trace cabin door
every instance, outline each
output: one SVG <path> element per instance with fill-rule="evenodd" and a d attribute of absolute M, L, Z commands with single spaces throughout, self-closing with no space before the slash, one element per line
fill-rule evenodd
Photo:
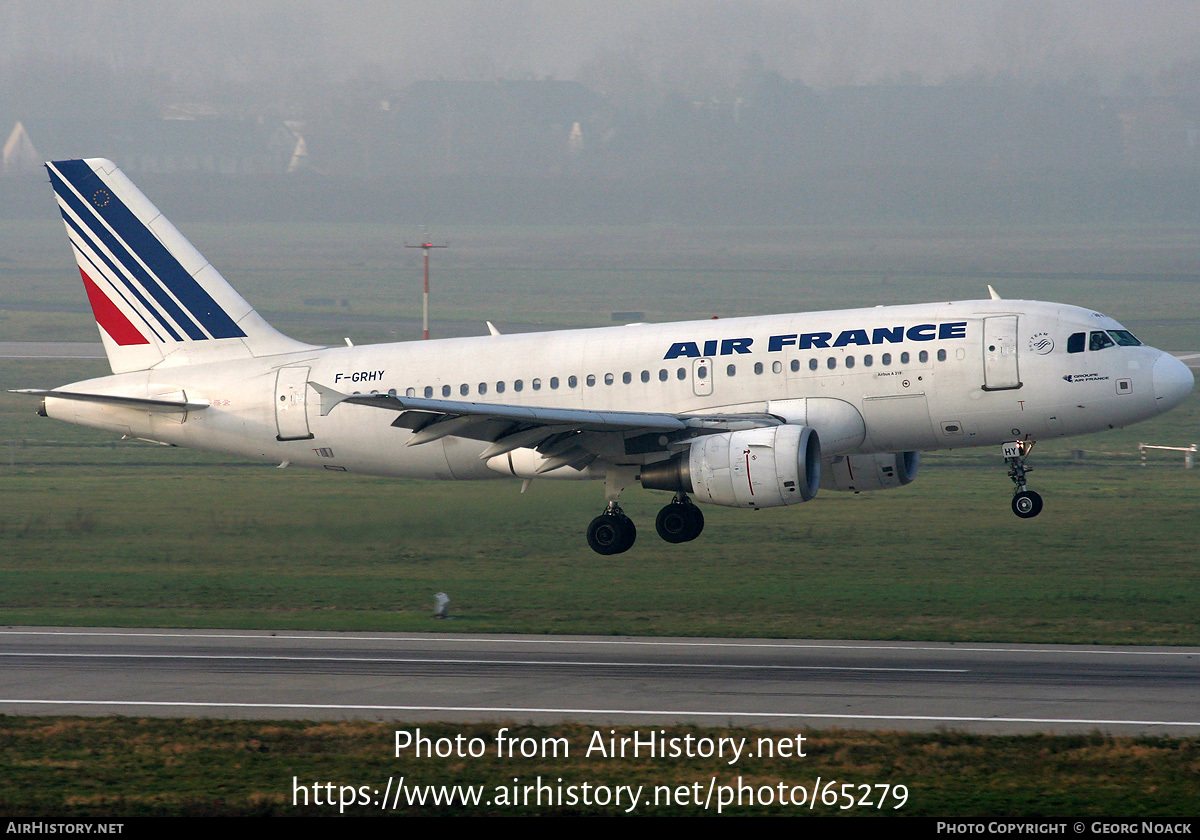
<path fill-rule="evenodd" d="M 1017 343 L 1017 329 L 1018 315 L 987 317 L 983 322 L 983 355 L 984 377 L 983 390 L 990 391 L 1020 388 L 1022 384 L 1019 377 Z"/>
<path fill-rule="evenodd" d="M 278 431 L 277 440 L 281 441 L 310 439 L 314 437 L 309 428 L 307 417 L 307 400 L 309 367 L 283 367 L 278 370 L 275 392 L 275 411 Z"/>

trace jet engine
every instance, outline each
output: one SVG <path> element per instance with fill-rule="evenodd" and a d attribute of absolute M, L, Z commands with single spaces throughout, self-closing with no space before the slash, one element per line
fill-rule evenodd
<path fill-rule="evenodd" d="M 745 430 L 705 436 L 691 442 L 689 449 L 666 460 L 647 465 L 641 472 L 641 483 L 645 488 L 690 493 L 699 501 L 734 507 L 764 508 L 794 504 L 812 499 L 821 484 L 821 450 L 818 434 L 809 427 L 785 424 L 772 427 Z"/>
<path fill-rule="evenodd" d="M 891 489 L 909 484 L 914 480 L 919 469 L 920 453 L 913 451 L 894 453 L 838 456 L 825 463 L 821 475 L 820 487 L 828 490 L 856 492 Z"/>

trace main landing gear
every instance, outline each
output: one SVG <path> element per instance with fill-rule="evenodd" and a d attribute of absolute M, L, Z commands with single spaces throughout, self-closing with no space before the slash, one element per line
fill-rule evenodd
<path fill-rule="evenodd" d="M 1014 514 L 1023 519 L 1033 518 L 1041 512 L 1043 505 L 1042 497 L 1037 492 L 1026 489 L 1026 474 L 1033 469 L 1025 463 L 1029 453 L 1034 445 L 1034 441 L 1016 441 L 1004 444 L 1003 449 L 1004 458 L 1009 467 L 1009 475 L 1015 486 L 1012 507 Z"/>
<path fill-rule="evenodd" d="M 632 520 L 625 514 L 614 499 L 608 502 L 605 512 L 591 521 L 587 530 L 587 541 L 592 550 L 602 555 L 618 554 L 628 550 L 633 544 L 636 538 L 636 528 Z"/>
<path fill-rule="evenodd" d="M 604 512 L 591 521 L 587 530 L 587 541 L 592 550 L 602 555 L 611 555 L 626 552 L 636 541 L 636 526 L 615 501 L 609 501 Z M 677 544 L 693 540 L 699 536 L 704 526 L 704 517 L 700 509 L 683 494 L 677 494 L 675 499 L 660 510 L 655 523 L 657 534 L 667 542 Z"/>
<path fill-rule="evenodd" d="M 704 526 L 703 512 L 682 493 L 677 493 L 671 503 L 663 507 L 657 515 L 655 524 L 658 535 L 666 542 L 677 544 L 693 540 L 700 535 Z"/>
<path fill-rule="evenodd" d="M 608 469 L 605 480 L 606 507 L 603 513 L 592 520 L 587 529 L 587 541 L 592 550 L 602 555 L 612 555 L 626 552 L 636 541 L 636 528 L 633 522 L 623 511 L 617 501 L 621 491 L 636 480 L 639 467 L 628 465 L 613 465 Z M 656 519 L 656 531 L 663 540 L 677 544 L 693 540 L 700 535 L 704 526 L 704 515 L 683 492 L 677 492 L 669 505 L 663 506 Z"/>

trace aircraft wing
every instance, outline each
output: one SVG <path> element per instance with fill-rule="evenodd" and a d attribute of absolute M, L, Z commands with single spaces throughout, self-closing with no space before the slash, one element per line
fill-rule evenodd
<path fill-rule="evenodd" d="M 338 404 L 347 403 L 400 412 L 392 425 L 410 429 L 415 433 L 406 445 L 418 445 L 449 436 L 463 437 L 492 443 L 480 456 L 482 460 L 523 447 L 536 448 L 547 458 L 547 470 L 597 457 L 618 457 L 666 449 L 662 436 L 672 441 L 707 433 L 781 424 L 781 418 L 765 414 L 713 415 L 678 415 L 663 413 L 524 406 L 410 397 L 386 394 L 346 394 L 312 381 L 308 382 L 321 396 L 321 416 L 328 415 Z"/>

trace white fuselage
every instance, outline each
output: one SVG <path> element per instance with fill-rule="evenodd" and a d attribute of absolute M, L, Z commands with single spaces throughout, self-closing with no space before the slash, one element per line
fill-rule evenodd
<path fill-rule="evenodd" d="M 171 415 L 120 406 L 47 398 L 47 413 L 52 417 L 136 437 L 262 459 L 356 473 L 436 479 L 499 478 L 498 466 L 478 458 L 487 442 L 451 436 L 418 446 L 405 446 L 413 432 L 392 424 L 395 413 L 347 403 L 324 415 L 313 382 L 348 393 L 394 392 L 402 396 L 527 406 L 690 414 L 769 413 L 774 402 L 818 398 L 842 401 L 861 414 L 866 435 L 841 452 L 827 446 L 824 455 L 949 449 L 1061 437 L 1118 427 L 1156 415 L 1178 403 L 1188 391 L 1160 374 L 1156 392 L 1156 364 L 1183 365 L 1150 346 L 1114 346 L 1069 354 L 1066 344 L 1071 333 L 1121 328 L 1113 319 L 1076 306 L 1032 301 L 980 300 L 835 311 L 331 348 L 198 365 L 166 366 L 87 381 L 64 388 L 153 399 L 173 395 L 209 404 L 205 410 Z M 627 456 L 631 464 L 664 457 L 666 452 Z M 568 470 L 576 477 L 600 477 Z"/>

